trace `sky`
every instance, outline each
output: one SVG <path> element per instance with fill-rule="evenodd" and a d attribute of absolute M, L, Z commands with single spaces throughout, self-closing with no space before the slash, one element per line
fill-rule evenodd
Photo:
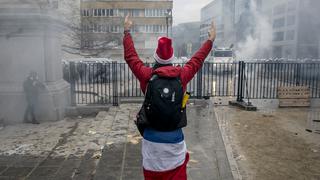
<path fill-rule="evenodd" d="M 200 21 L 200 11 L 202 7 L 203 7 L 212 1 L 213 0 L 173 0 L 173 15 L 174 25 L 180 24 L 180 23 L 196 21 Z"/>

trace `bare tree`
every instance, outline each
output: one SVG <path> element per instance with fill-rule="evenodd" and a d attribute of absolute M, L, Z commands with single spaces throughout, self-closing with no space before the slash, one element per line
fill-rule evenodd
<path fill-rule="evenodd" d="M 62 49 L 64 53 L 75 55 L 78 55 L 86 57 L 98 57 L 105 53 L 106 51 L 114 48 L 113 42 L 119 42 L 120 38 L 118 34 L 109 33 L 104 36 L 100 36 L 99 42 L 90 44 L 90 47 L 83 42 L 91 42 L 95 40 L 92 36 L 93 32 L 93 25 L 98 22 L 94 22 L 93 18 L 87 17 L 85 19 L 81 16 L 81 12 L 80 8 L 81 0 L 60 0 L 59 5 L 59 10 L 65 22 L 66 28 L 63 35 Z M 91 27 L 88 29 L 87 27 Z"/>

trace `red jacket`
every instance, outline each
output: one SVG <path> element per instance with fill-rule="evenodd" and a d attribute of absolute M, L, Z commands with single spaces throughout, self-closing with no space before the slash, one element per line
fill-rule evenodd
<path fill-rule="evenodd" d="M 182 67 L 178 66 L 179 67 L 173 66 L 166 66 L 158 68 L 154 70 L 150 67 L 145 66 L 143 62 L 140 59 L 135 49 L 130 33 L 126 32 L 123 39 L 124 53 L 124 58 L 135 76 L 137 77 L 140 82 L 141 89 L 145 94 L 147 84 L 153 73 L 155 73 L 160 76 L 169 77 L 176 77 L 180 76 L 184 92 L 188 83 L 194 76 L 202 66 L 205 59 L 211 51 L 213 42 L 208 39 L 202 46 L 186 64 Z"/>

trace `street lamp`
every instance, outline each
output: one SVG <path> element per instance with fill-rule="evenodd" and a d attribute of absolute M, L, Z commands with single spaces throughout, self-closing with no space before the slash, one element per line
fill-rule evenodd
<path fill-rule="evenodd" d="M 169 36 L 169 22 L 171 26 L 172 18 L 172 10 L 171 9 L 167 9 L 167 12 L 165 13 L 166 19 L 166 34 L 168 38 Z"/>

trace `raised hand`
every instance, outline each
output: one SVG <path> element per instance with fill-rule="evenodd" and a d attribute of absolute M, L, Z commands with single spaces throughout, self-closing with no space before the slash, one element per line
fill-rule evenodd
<path fill-rule="evenodd" d="M 216 29 L 214 21 L 212 21 L 210 29 L 209 28 L 208 34 L 209 40 L 214 41 L 216 37 Z"/>
<path fill-rule="evenodd" d="M 125 17 L 124 26 L 124 30 L 126 31 L 130 30 L 133 24 L 134 23 L 130 20 L 129 15 L 129 14 Z"/>

